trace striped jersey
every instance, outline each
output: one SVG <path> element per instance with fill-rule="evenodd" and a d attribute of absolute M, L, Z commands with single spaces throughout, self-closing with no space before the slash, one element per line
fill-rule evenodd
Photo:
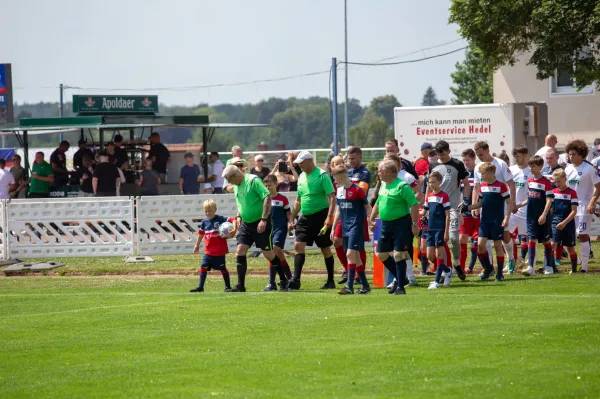
<path fill-rule="evenodd" d="M 506 199 L 510 198 L 510 194 L 508 190 L 507 185 L 496 180 L 494 183 L 489 184 L 485 182 L 481 182 L 480 187 L 481 189 L 479 194 L 479 198 L 482 202 L 481 223 L 501 223 L 505 216 L 505 206 Z"/>
<path fill-rule="evenodd" d="M 445 192 L 441 191 L 437 193 L 430 192 L 427 197 L 423 205 L 423 208 L 428 211 L 428 231 L 444 231 L 446 224 L 446 210 L 450 210 L 450 198 Z"/>
<path fill-rule="evenodd" d="M 271 200 L 271 219 L 273 227 L 282 225 L 287 226 L 288 220 L 287 216 L 291 210 L 288 198 L 278 192 L 277 195 L 273 196 Z"/>
<path fill-rule="evenodd" d="M 568 217 L 572 210 L 572 206 L 578 206 L 579 202 L 578 197 L 576 192 L 570 188 L 567 187 L 563 192 L 558 188 L 553 188 L 554 202 L 554 212 L 552 220 L 552 224 L 557 224 L 563 221 Z M 568 224 L 574 223 L 574 219 Z"/>
<path fill-rule="evenodd" d="M 361 167 L 355 169 L 350 167 L 348 170 L 348 175 L 352 183 L 363 189 L 367 194 L 370 186 L 371 179 L 371 175 L 369 170 L 363 165 L 359 166 Z"/>
<path fill-rule="evenodd" d="M 539 180 L 532 176 L 527 180 L 528 190 L 528 199 L 526 215 L 527 215 L 527 220 L 532 221 L 536 221 L 542 214 L 546 205 L 546 202 L 548 198 L 552 199 L 554 197 L 552 185 L 549 180 L 542 176 Z"/>
<path fill-rule="evenodd" d="M 342 187 L 338 187 L 336 191 L 336 200 L 340 214 L 343 234 L 345 236 L 352 234 L 361 233 L 364 231 L 364 221 L 366 217 L 365 207 L 368 203 L 365 191 L 355 184 L 351 184 L 348 188 Z"/>
<path fill-rule="evenodd" d="M 201 222 L 198 233 L 204 235 L 204 252 L 206 255 L 217 256 L 225 256 L 228 252 L 227 240 L 221 237 L 218 230 L 221 224 L 227 222 L 233 222 L 234 218 L 227 218 L 223 216 L 217 215 L 211 219 L 205 219 Z"/>

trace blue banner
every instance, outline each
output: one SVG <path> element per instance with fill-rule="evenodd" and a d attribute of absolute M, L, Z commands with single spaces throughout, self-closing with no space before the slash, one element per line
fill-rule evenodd
<path fill-rule="evenodd" d="M 7 84 L 6 75 L 5 64 L 0 64 L 0 105 L 6 105 L 7 101 Z"/>

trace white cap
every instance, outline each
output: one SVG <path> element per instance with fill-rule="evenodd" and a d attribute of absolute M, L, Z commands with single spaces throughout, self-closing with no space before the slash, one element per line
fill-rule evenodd
<path fill-rule="evenodd" d="M 298 164 L 304 161 L 309 159 L 313 159 L 313 157 L 311 153 L 307 151 L 301 151 L 293 162 L 293 163 Z"/>

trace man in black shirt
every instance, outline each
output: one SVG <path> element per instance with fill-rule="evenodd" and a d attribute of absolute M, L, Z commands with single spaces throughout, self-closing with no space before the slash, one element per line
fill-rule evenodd
<path fill-rule="evenodd" d="M 93 189 L 92 182 L 94 175 L 94 170 L 92 160 L 89 156 L 85 156 L 82 161 L 83 165 L 77 169 L 77 176 L 79 181 L 80 187 L 79 197 L 93 197 L 94 193 Z"/>
<path fill-rule="evenodd" d="M 74 153 L 73 160 L 73 167 L 77 170 L 83 166 L 83 158 L 88 157 L 93 161 L 94 159 L 94 155 L 92 151 L 87 147 L 87 141 L 84 139 L 80 139 L 78 142 L 78 147 L 79 147 L 78 151 Z"/>
<path fill-rule="evenodd" d="M 59 187 L 67 185 L 69 180 L 69 172 L 66 167 L 66 157 L 65 153 L 69 150 L 70 145 L 68 141 L 62 141 L 57 149 L 51 154 L 50 158 L 50 162 L 54 172 L 55 179 L 53 184 L 55 187 Z"/>
<path fill-rule="evenodd" d="M 119 134 L 117 134 L 114 138 L 115 150 L 114 155 L 115 159 L 115 163 L 117 167 L 121 168 L 121 166 L 127 163 L 128 163 L 129 159 L 127 153 L 122 147 L 123 140 L 123 136 Z"/>
<path fill-rule="evenodd" d="M 99 197 L 106 196 L 116 196 L 117 189 L 117 185 L 120 181 L 120 175 L 118 169 L 114 164 L 109 162 L 109 155 L 104 152 L 100 156 L 100 163 L 96 168 L 93 175 L 92 186 L 94 194 Z"/>
<path fill-rule="evenodd" d="M 167 165 L 170 161 L 170 154 L 168 150 L 160 141 L 160 136 L 157 132 L 153 132 L 150 137 L 151 147 L 149 153 L 149 158 L 152 159 L 153 164 L 153 168 L 159 175 L 161 182 L 166 182 Z"/>

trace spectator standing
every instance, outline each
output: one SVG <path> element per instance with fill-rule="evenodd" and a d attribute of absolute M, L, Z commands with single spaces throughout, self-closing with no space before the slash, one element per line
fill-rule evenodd
<path fill-rule="evenodd" d="M 114 138 L 114 144 L 115 146 L 114 151 L 114 155 L 115 159 L 114 159 L 116 166 L 120 168 L 128 163 L 129 159 L 127 153 L 123 148 L 123 135 L 117 134 Z"/>
<path fill-rule="evenodd" d="M 153 165 L 152 160 L 146 158 L 145 163 L 145 170 L 140 174 L 140 178 L 138 184 L 141 188 L 141 194 L 144 196 L 151 196 L 159 194 L 158 187 L 161 183 L 160 175 L 153 169 Z"/>
<path fill-rule="evenodd" d="M 420 176 L 423 176 L 429 173 L 429 162 L 428 158 L 429 154 L 433 148 L 432 143 L 424 142 L 421 147 L 421 153 L 419 159 L 417 159 L 414 165 L 416 173 Z"/>
<path fill-rule="evenodd" d="M 291 163 L 292 167 L 288 169 L 287 175 L 297 178 L 293 181 L 289 181 L 290 185 L 289 190 L 295 193 L 298 189 L 298 183 L 297 181 L 298 177 L 302 172 L 301 168 L 295 163 L 293 162 L 296 158 L 298 156 L 298 152 L 296 152 L 290 151 L 287 156 L 287 159 L 292 162 Z"/>
<path fill-rule="evenodd" d="M 10 192 L 14 190 L 15 186 L 15 180 L 12 173 L 9 171 L 5 170 L 6 163 L 5 160 L 0 158 L 0 199 L 10 199 Z"/>
<path fill-rule="evenodd" d="M 555 148 L 558 142 L 557 138 L 554 134 L 550 134 L 545 137 L 544 142 L 545 142 L 544 146 L 537 151 L 534 155 L 537 155 L 543 158 L 544 162 L 543 168 L 549 167 L 546 159 L 546 155 L 548 151 L 549 150 Z"/>
<path fill-rule="evenodd" d="M 92 158 L 86 155 L 82 160 L 82 166 L 77 169 L 77 173 L 79 180 L 80 186 L 79 197 L 94 197 L 94 192 L 92 182 L 94 175 L 94 166 L 92 162 Z"/>
<path fill-rule="evenodd" d="M 73 166 L 76 171 L 83 166 L 83 158 L 87 156 L 93 161 L 94 159 L 94 154 L 87 146 L 87 142 L 85 139 L 79 139 L 78 144 L 79 149 L 75 153 L 73 157 Z"/>
<path fill-rule="evenodd" d="M 149 157 L 153 163 L 152 169 L 158 173 L 160 178 L 162 182 L 166 182 L 167 180 L 166 176 L 167 172 L 167 165 L 170 161 L 170 153 L 166 147 L 160 141 L 160 137 L 159 133 L 155 132 L 150 135 L 151 146 L 150 148 Z"/>
<path fill-rule="evenodd" d="M 55 178 L 54 170 L 50 164 L 44 160 L 44 152 L 36 152 L 30 181 L 29 198 L 48 198 L 51 186 Z"/>
<path fill-rule="evenodd" d="M 292 162 L 292 158 L 289 156 L 281 155 L 278 159 L 273 170 L 269 173 L 277 178 L 277 192 L 287 192 L 292 191 L 291 186 L 294 182 L 297 187 L 298 175 L 295 166 Z"/>
<path fill-rule="evenodd" d="M 210 156 L 210 160 L 212 165 L 208 174 L 208 180 L 211 184 L 213 193 L 215 194 L 219 194 L 223 193 L 224 179 L 222 175 L 225 165 L 220 161 L 218 152 L 211 152 Z"/>
<path fill-rule="evenodd" d="M 262 180 L 268 175 L 272 172 L 271 171 L 270 169 L 264 166 L 264 156 L 259 154 L 254 157 L 254 166 L 251 170 L 250 173 L 257 176 Z"/>
<path fill-rule="evenodd" d="M 11 198 L 15 199 L 18 198 L 24 198 L 26 193 L 27 184 L 26 180 L 26 173 L 25 169 L 21 165 L 21 158 L 19 154 L 14 154 L 12 160 L 12 165 L 10 171 L 16 183 L 15 187 L 11 192 Z"/>
<path fill-rule="evenodd" d="M 243 151 L 241 147 L 236 145 L 237 146 L 233 146 L 231 150 L 232 154 L 232 158 L 228 160 L 227 161 L 225 166 L 227 166 L 231 165 L 234 161 L 243 163 L 246 169 L 244 173 L 247 173 L 247 169 L 248 165 L 247 161 L 243 158 Z"/>
<path fill-rule="evenodd" d="M 50 156 L 50 162 L 52 166 L 54 173 L 55 177 L 54 182 L 54 186 L 59 187 L 67 185 L 69 181 L 69 172 L 66 166 L 66 152 L 70 147 L 69 141 L 62 141 L 59 146 Z"/>
<path fill-rule="evenodd" d="M 192 153 L 188 152 L 184 156 L 186 163 L 181 169 L 180 174 L 179 182 L 180 190 L 181 194 L 188 195 L 200 194 L 199 182 L 201 179 L 200 167 L 194 163 L 194 157 Z"/>
<path fill-rule="evenodd" d="M 117 194 L 117 185 L 120 181 L 120 175 L 117 167 L 113 163 L 109 162 L 109 157 L 108 153 L 104 152 L 100 154 L 100 163 L 96 168 L 93 175 L 92 184 L 94 194 L 99 197 L 116 196 Z"/>

